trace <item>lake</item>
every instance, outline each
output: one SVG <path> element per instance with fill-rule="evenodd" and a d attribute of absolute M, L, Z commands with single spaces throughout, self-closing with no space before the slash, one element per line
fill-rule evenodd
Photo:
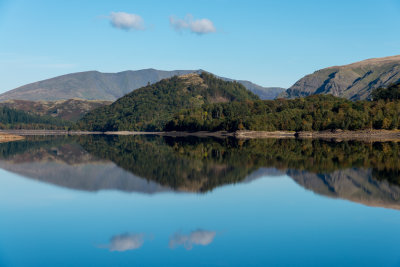
<path fill-rule="evenodd" d="M 239 140 L 231 138 L 164 137 L 156 136 L 99 136 L 32 136 L 20 141 L 0 144 L 0 266 L 400 266 L 399 242 L 400 238 L 400 144 L 393 142 L 371 142 L 280 139 Z"/>

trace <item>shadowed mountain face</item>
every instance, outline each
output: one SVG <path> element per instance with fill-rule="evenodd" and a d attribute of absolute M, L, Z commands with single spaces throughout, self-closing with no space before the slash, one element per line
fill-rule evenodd
<path fill-rule="evenodd" d="M 312 74 L 306 76 L 298 81 L 286 91 L 279 96 L 283 97 L 294 98 L 299 97 L 303 97 L 315 94 L 331 94 L 335 96 L 342 97 L 353 100 L 359 100 L 368 99 L 373 90 L 380 87 L 385 87 L 400 82 L 400 55 L 390 57 L 370 59 L 343 66 L 336 66 L 323 69 L 317 71 Z"/>
<path fill-rule="evenodd" d="M 318 194 L 330 197 L 344 199 L 372 206 L 400 209 L 400 144 L 394 143 L 332 142 L 317 140 L 276 139 L 248 140 L 183 137 L 178 138 L 154 136 L 82 136 L 80 137 L 34 137 L 23 141 L 0 144 L 0 167 L 29 178 L 69 188 L 88 191 L 109 190 L 118 190 L 128 192 L 152 193 L 169 191 L 182 192 L 206 192 L 227 184 L 249 182 L 264 176 L 281 176 L 286 174 L 301 186 Z"/>
<path fill-rule="evenodd" d="M 91 71 L 69 74 L 25 85 L 7 92 L 0 95 L 0 101 L 16 99 L 36 101 L 43 100 L 64 100 L 76 98 L 87 100 L 104 100 L 113 101 L 137 89 L 147 85 L 148 83 L 152 84 L 166 78 L 193 73 L 201 73 L 203 70 L 184 70 L 164 71 L 152 69 L 146 69 L 142 70 L 118 72 L 119 73 L 103 73 L 96 71 Z M 247 81 L 238 81 L 251 91 L 259 95 L 263 99 L 273 99 L 285 89 L 275 87 L 269 88 L 260 86 Z M 225 80 L 231 80 L 227 78 L 221 78 Z"/>

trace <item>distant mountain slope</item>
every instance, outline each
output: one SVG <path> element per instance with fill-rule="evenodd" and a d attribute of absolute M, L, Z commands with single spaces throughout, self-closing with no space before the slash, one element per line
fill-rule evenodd
<path fill-rule="evenodd" d="M 127 71 L 116 73 L 103 73 L 96 71 L 91 71 L 68 74 L 22 86 L 4 93 L 0 95 L 0 101 L 16 99 L 36 101 L 41 100 L 65 100 L 75 98 L 90 100 L 108 100 L 113 101 L 136 89 L 146 86 L 148 83 L 153 84 L 163 79 L 190 73 L 200 73 L 204 70 L 184 70 L 164 71 L 152 69 L 145 69 L 134 71 Z M 284 89 L 262 87 L 247 81 L 238 81 L 250 90 L 257 94 L 263 99 L 273 99 Z M 221 78 L 225 80 L 232 80 L 227 78 Z"/>
<path fill-rule="evenodd" d="M 386 87 L 395 83 L 400 82 L 400 55 L 390 57 L 370 59 L 343 66 L 336 66 L 323 69 L 306 76 L 298 81 L 291 87 L 279 96 L 288 98 L 303 97 L 315 94 L 332 94 L 336 96 L 343 97 L 353 100 L 368 99 L 372 91 L 379 87 Z"/>
<path fill-rule="evenodd" d="M 75 121 L 81 118 L 85 114 L 90 111 L 94 109 L 102 106 L 111 104 L 111 101 L 88 100 L 74 99 L 67 100 L 47 101 L 10 100 L 0 102 L 0 107 L 5 106 L 13 109 L 20 110 L 24 111 L 30 114 L 44 115 L 61 118 L 61 119 L 66 120 Z"/>
<path fill-rule="evenodd" d="M 275 99 L 278 95 L 282 93 L 286 90 L 285 88 L 277 87 L 263 87 L 259 85 L 253 83 L 249 81 L 243 80 L 235 80 L 217 76 L 223 80 L 228 81 L 237 81 L 237 82 L 242 84 L 243 85 L 249 90 L 260 97 L 260 99 L 265 100 L 270 100 Z"/>
<path fill-rule="evenodd" d="M 237 82 L 241 83 L 243 85 L 249 90 L 260 97 L 260 99 L 265 100 L 270 100 L 275 99 L 278 95 L 282 93 L 286 90 L 285 88 L 277 87 L 263 87 L 248 81 L 244 81 L 238 80 Z"/>
<path fill-rule="evenodd" d="M 98 131 L 135 130 L 162 131 L 167 122 L 171 120 L 174 114 L 183 109 L 197 108 L 204 104 L 235 101 L 256 100 L 260 99 L 238 82 L 227 82 L 220 79 L 209 73 L 204 72 L 200 74 L 190 74 L 179 76 L 175 76 L 169 79 L 164 79 L 157 83 L 143 87 L 128 94 L 108 106 L 101 107 L 88 113 L 78 122 L 79 128 Z"/>

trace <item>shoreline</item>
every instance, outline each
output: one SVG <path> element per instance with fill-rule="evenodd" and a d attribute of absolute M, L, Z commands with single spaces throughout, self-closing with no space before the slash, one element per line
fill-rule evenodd
<path fill-rule="evenodd" d="M 344 140 L 350 140 L 373 141 L 391 141 L 400 142 L 400 130 L 364 130 L 352 131 L 334 130 L 332 131 L 310 132 L 302 132 L 298 133 L 298 138 L 302 138 L 323 139 L 327 140 L 328 139 L 332 139 L 337 141 Z"/>
<path fill-rule="evenodd" d="M 400 142 L 400 130 L 362 130 L 354 131 L 332 130 L 325 131 L 307 131 L 301 132 L 279 131 L 274 132 L 256 131 L 239 131 L 235 133 L 235 137 L 239 139 L 246 139 L 269 138 L 286 138 L 309 139 L 316 139 L 338 141 L 344 140 L 351 141 L 349 140 L 362 141 L 391 141 Z"/>
<path fill-rule="evenodd" d="M 126 131 L 115 131 L 101 132 L 79 131 L 50 130 L 0 130 L 0 140 L 19 140 L 25 138 L 22 136 L 43 135 L 41 136 L 52 135 L 121 135 L 125 136 L 130 135 L 152 135 L 176 137 L 185 137 L 189 136 L 204 137 L 215 137 L 219 138 L 232 137 L 239 139 L 243 139 L 286 138 L 311 139 L 317 139 L 334 140 L 338 141 L 343 140 L 383 141 L 400 141 L 400 130 L 369 130 L 349 131 L 337 130 L 316 132 L 316 131 L 303 132 L 287 131 L 242 131 L 230 132 L 224 131 L 210 132 L 206 131 L 188 132 L 184 131 L 180 132 L 176 131 L 166 132 L 148 132 Z"/>

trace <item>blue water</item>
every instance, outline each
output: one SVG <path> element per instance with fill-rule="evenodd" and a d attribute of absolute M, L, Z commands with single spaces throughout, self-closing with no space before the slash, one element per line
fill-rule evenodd
<path fill-rule="evenodd" d="M 400 266 L 399 239 L 400 211 L 388 208 L 366 206 L 355 202 L 318 195 L 300 186 L 287 176 L 265 176 L 247 183 L 220 186 L 205 194 L 177 192 L 166 192 L 154 194 L 130 193 L 113 190 L 105 190 L 94 192 L 75 190 L 25 178 L 17 174 L 0 170 L 0 266 L 202 266 Z"/>

